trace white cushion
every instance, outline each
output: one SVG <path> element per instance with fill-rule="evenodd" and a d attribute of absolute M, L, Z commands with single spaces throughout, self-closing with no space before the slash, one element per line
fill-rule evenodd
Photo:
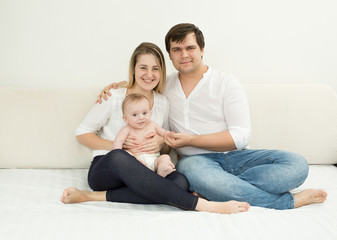
<path fill-rule="evenodd" d="M 87 168 L 91 161 L 91 150 L 79 144 L 75 139 L 74 132 L 76 127 L 93 105 L 96 97 L 101 88 L 57 89 L 33 89 L 0 87 L 0 168 Z M 281 85 L 254 84 L 245 85 L 250 103 L 252 122 L 252 136 L 250 144 L 250 148 L 285 149 L 302 154 L 312 164 L 326 164 L 337 163 L 337 100 L 336 93 L 329 87 L 325 85 Z"/>

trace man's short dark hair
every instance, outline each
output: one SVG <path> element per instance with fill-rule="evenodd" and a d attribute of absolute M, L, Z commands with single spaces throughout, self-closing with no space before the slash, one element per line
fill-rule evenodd
<path fill-rule="evenodd" d="M 165 44 L 167 52 L 170 53 L 170 45 L 171 41 L 174 42 L 178 42 L 178 43 L 182 42 L 189 33 L 194 32 L 195 34 L 197 43 L 201 50 L 205 47 L 205 43 L 203 34 L 198 27 L 193 24 L 187 23 L 182 23 L 174 26 L 170 29 L 166 35 L 165 40 Z"/>

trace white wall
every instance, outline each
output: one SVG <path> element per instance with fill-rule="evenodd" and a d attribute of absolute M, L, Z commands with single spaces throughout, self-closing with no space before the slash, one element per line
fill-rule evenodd
<path fill-rule="evenodd" d="M 164 37 L 169 28 L 180 22 L 191 22 L 200 27 L 206 37 L 205 63 L 213 67 L 233 73 L 244 83 L 328 83 L 337 91 L 337 1 L 333 0 L 209 0 L 173 0 L 169 1 L 151 0 L 126 0 L 120 1 L 104 0 L 0 0 L 0 86 L 40 86 L 44 87 L 85 85 L 90 86 L 104 86 L 113 81 L 127 80 L 128 61 L 133 50 L 141 41 L 149 41 L 158 44 L 164 52 Z M 167 64 L 170 73 L 174 70 L 167 56 Z"/>

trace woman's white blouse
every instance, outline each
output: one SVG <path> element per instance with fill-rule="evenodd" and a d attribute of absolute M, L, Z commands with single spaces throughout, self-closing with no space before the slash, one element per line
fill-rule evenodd
<path fill-rule="evenodd" d="M 112 95 L 107 101 L 103 100 L 102 104 L 95 104 L 83 120 L 76 129 L 75 134 L 80 135 L 88 133 L 92 133 L 96 134 L 102 138 L 113 141 L 119 131 L 125 124 L 125 123 L 122 117 L 123 116 L 121 106 L 126 94 L 126 88 L 120 88 L 116 90 L 111 90 Z M 156 93 L 157 92 L 153 91 L 154 95 L 154 103 L 153 107 L 151 111 L 151 120 L 155 122 L 160 126 L 161 126 L 169 131 L 168 117 L 169 111 L 169 104 L 167 99 L 164 95 Z M 104 155 L 110 151 L 106 150 L 93 150 L 93 157 L 100 155 Z"/>

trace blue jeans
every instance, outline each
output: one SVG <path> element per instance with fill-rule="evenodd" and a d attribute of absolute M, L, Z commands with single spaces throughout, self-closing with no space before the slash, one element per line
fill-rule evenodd
<path fill-rule="evenodd" d="M 290 209 L 294 208 L 294 197 L 289 191 L 301 185 L 305 180 L 308 174 L 308 165 L 306 160 L 301 156 L 297 154 L 289 152 L 276 150 L 248 150 L 229 151 L 227 154 L 221 153 L 215 153 L 186 156 L 179 160 L 177 166 L 177 170 L 186 176 L 189 182 L 191 191 L 196 192 L 209 200 L 216 201 L 227 201 L 232 200 L 245 201 L 255 206 L 278 209 Z"/>

